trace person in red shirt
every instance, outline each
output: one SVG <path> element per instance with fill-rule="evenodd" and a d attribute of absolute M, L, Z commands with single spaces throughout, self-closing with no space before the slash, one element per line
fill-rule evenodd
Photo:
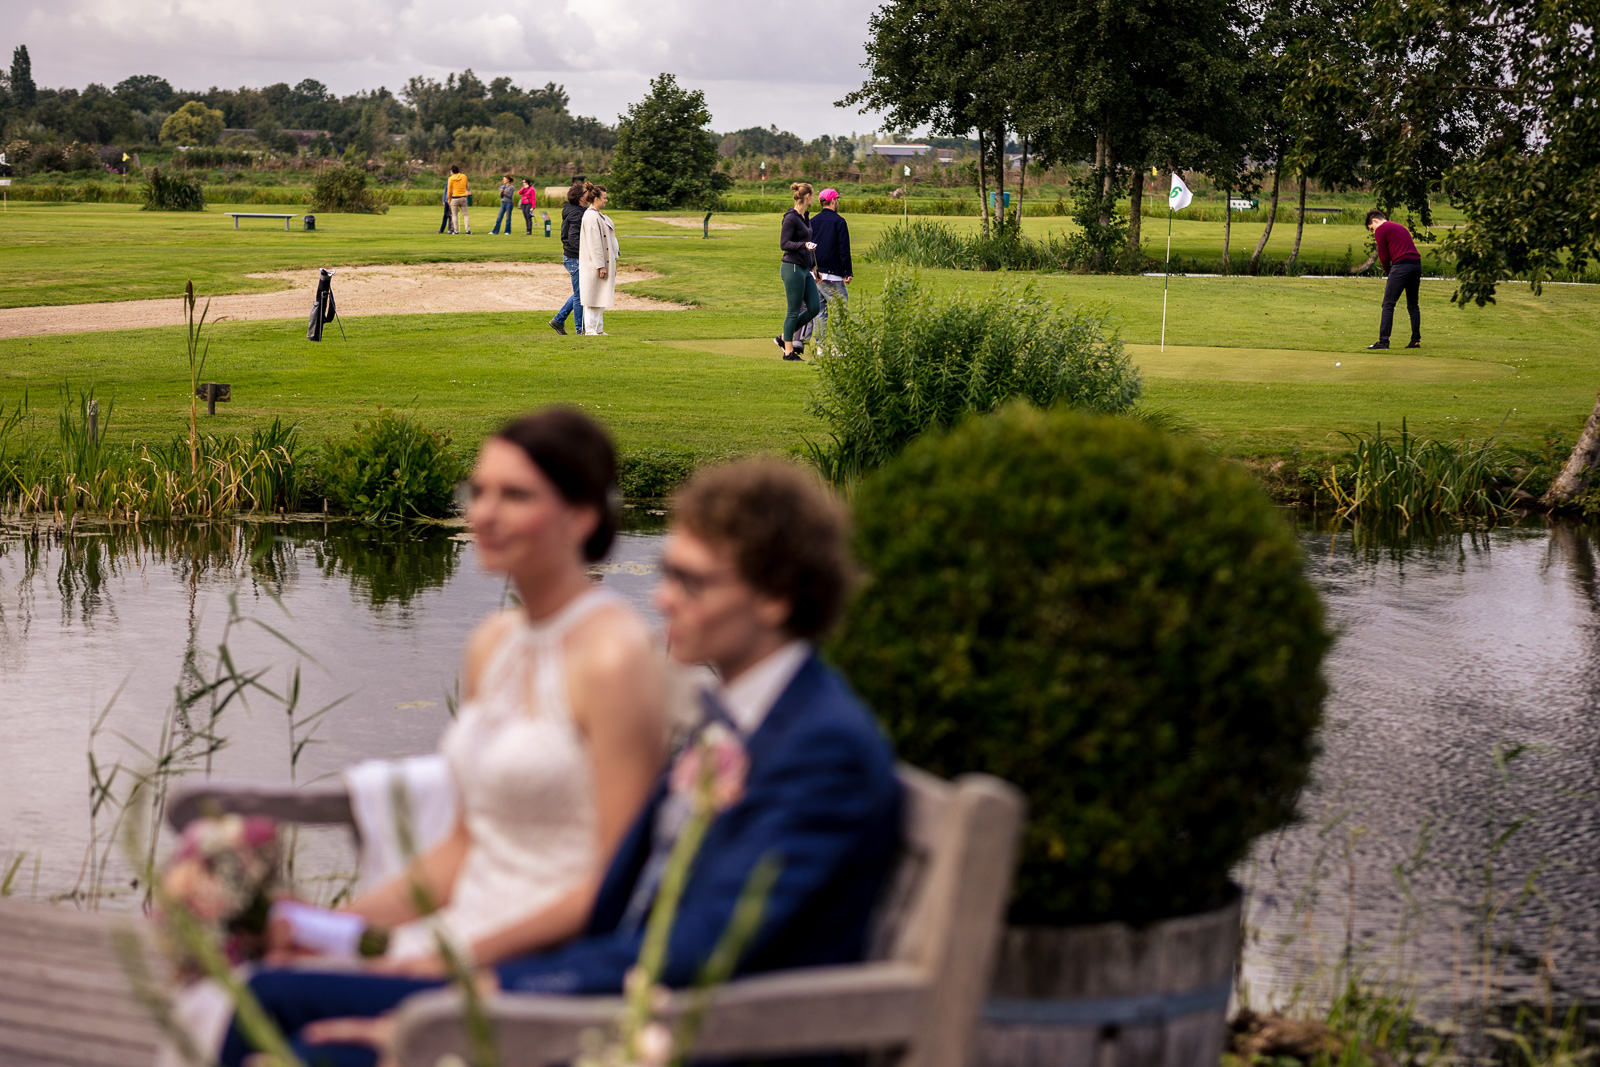
<path fill-rule="evenodd" d="M 1387 276 L 1382 308 L 1379 341 L 1367 347 L 1371 350 L 1389 350 L 1395 305 L 1403 291 L 1406 297 L 1412 337 L 1405 348 L 1414 349 L 1421 347 L 1419 294 L 1421 275 L 1421 258 L 1410 233 L 1404 226 L 1389 220 L 1383 211 L 1373 210 L 1366 214 L 1366 225 L 1374 235 L 1378 259 Z"/>

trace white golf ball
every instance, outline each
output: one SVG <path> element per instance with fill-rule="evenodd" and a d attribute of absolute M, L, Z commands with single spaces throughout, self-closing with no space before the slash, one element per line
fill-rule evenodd
<path fill-rule="evenodd" d="M 1336 361 L 1335 365 L 1336 367 L 1341 366 L 1343 366 L 1341 362 Z"/>

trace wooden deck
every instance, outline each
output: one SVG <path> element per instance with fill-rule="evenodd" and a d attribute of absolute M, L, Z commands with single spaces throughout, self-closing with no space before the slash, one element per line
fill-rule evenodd
<path fill-rule="evenodd" d="M 125 917 L 81 912 L 68 906 L 45 907 L 25 901 L 5 899 L 0 900 L 0 1067 L 31 1065 L 70 1065 L 74 1067 L 144 1067 L 154 1062 L 159 1033 L 150 1013 L 136 998 L 118 947 L 118 933 L 142 955 L 151 976 L 166 975 L 166 965 L 150 941 L 149 925 L 136 913 Z"/>

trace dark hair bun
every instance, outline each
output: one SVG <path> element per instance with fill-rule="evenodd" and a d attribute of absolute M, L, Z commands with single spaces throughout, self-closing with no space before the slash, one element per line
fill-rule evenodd
<path fill-rule="evenodd" d="M 619 524 L 615 449 L 606 431 L 588 416 L 569 408 L 555 407 L 517 419 L 493 436 L 519 447 L 553 484 L 569 506 L 594 506 L 598 515 L 597 527 L 583 546 L 585 559 L 591 563 L 602 559 L 610 550 Z"/>

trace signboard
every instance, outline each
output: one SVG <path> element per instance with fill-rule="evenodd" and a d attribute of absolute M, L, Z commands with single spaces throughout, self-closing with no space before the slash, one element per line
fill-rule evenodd
<path fill-rule="evenodd" d="M 1257 208 L 1258 204 L 1257 200 L 1249 199 L 1233 198 L 1229 200 L 1228 205 L 1231 210 L 1244 211 L 1253 210 Z"/>
<path fill-rule="evenodd" d="M 8 178 L 6 179 L 0 179 L 0 186 L 8 186 L 12 184 L 12 180 Z"/>

